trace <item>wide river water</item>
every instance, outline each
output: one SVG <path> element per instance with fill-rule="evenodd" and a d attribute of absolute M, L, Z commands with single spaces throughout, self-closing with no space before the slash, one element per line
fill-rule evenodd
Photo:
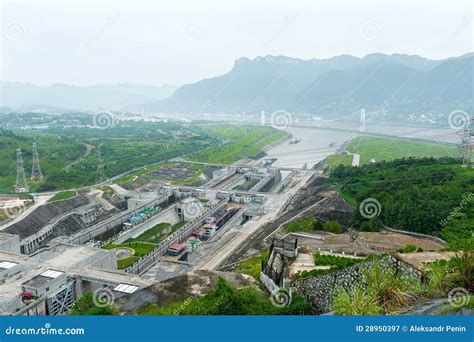
<path fill-rule="evenodd" d="M 356 125 L 345 125 L 341 123 L 337 123 L 333 128 L 347 130 L 336 130 L 312 127 L 290 127 L 285 130 L 292 134 L 294 138 L 301 138 L 300 143 L 292 144 L 288 141 L 273 148 L 267 151 L 268 157 L 275 157 L 279 159 L 273 165 L 280 167 L 289 167 L 302 168 L 306 162 L 308 168 L 312 168 L 316 164 L 330 155 L 335 154 L 344 142 L 353 139 L 359 135 Z M 436 141 L 442 143 L 455 143 L 459 141 L 458 131 L 450 129 L 436 129 L 413 127 L 390 125 L 372 125 L 365 131 L 368 133 L 373 133 L 411 139 L 419 139 L 425 141 Z"/>
<path fill-rule="evenodd" d="M 275 157 L 279 159 L 273 165 L 279 167 L 290 167 L 301 168 L 306 162 L 308 168 L 312 168 L 316 164 L 330 155 L 335 154 L 344 142 L 355 137 L 355 133 L 329 130 L 308 128 L 291 127 L 286 130 L 292 134 L 294 138 L 301 138 L 300 142 L 295 144 L 291 144 L 287 141 L 267 151 L 268 157 Z"/>

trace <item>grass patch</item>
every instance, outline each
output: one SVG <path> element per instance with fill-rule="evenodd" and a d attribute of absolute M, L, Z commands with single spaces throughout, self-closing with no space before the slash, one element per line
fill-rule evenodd
<path fill-rule="evenodd" d="M 326 255 L 318 253 L 314 255 L 314 257 L 315 265 L 320 266 L 334 266 L 337 268 L 341 268 L 351 266 L 360 262 L 365 261 L 365 259 L 361 258 L 350 258 L 338 256 L 330 255 Z"/>
<path fill-rule="evenodd" d="M 387 138 L 368 136 L 360 136 L 350 141 L 346 148 L 348 152 L 360 155 L 360 165 L 368 164 L 372 162 L 389 161 L 402 158 L 415 157 L 448 157 L 457 158 L 459 155 L 457 146 L 447 146 L 438 144 L 421 142 L 405 140 L 393 138 Z M 347 166 L 352 166 L 353 156 L 348 154 L 338 154 L 327 157 L 324 164 L 331 169 L 333 169 L 340 165 Z"/>
<path fill-rule="evenodd" d="M 57 201 L 65 200 L 71 198 L 75 197 L 77 194 L 77 192 L 75 191 L 66 191 L 58 193 L 51 198 L 47 201 L 49 203 Z"/>
<path fill-rule="evenodd" d="M 114 181 L 115 184 L 121 185 L 130 183 L 135 181 L 139 178 L 147 175 L 155 171 L 166 168 L 173 167 L 173 162 L 161 162 L 154 165 L 142 168 L 138 170 L 132 172 Z M 163 181 L 168 181 L 172 185 L 192 185 L 196 184 L 200 177 L 208 168 L 207 166 L 198 164 L 187 164 L 187 167 L 195 171 L 192 176 L 186 179 L 182 180 L 170 179 L 162 177 Z"/>
<path fill-rule="evenodd" d="M 120 269 L 126 268 L 136 262 L 140 257 L 144 256 L 150 252 L 155 248 L 156 245 L 142 242 L 126 242 L 121 244 L 107 244 L 101 247 L 104 249 L 110 250 L 118 248 L 129 248 L 135 251 L 134 255 L 117 261 L 117 267 Z"/>
<path fill-rule="evenodd" d="M 341 225 L 336 221 L 331 220 L 324 223 L 314 218 L 307 218 L 293 221 L 288 224 L 284 228 L 285 233 L 296 232 L 306 232 L 310 233 L 316 231 L 325 231 L 335 233 L 341 233 L 342 231 Z"/>
<path fill-rule="evenodd" d="M 235 272 L 252 276 L 255 279 L 259 281 L 260 277 L 261 268 L 262 260 L 268 260 L 269 254 L 269 250 L 267 249 L 262 251 L 261 255 L 251 258 L 240 263 L 235 266 L 234 270 Z"/>
<path fill-rule="evenodd" d="M 202 127 L 209 133 L 219 138 L 225 142 L 222 146 L 216 147 L 196 154 L 191 156 L 190 160 L 202 162 L 214 163 L 231 164 L 246 157 L 253 157 L 259 154 L 262 148 L 275 142 L 287 136 L 287 132 L 269 127 L 243 126 L 236 126 L 230 125 L 226 126 L 220 125 L 207 125 Z"/>
<path fill-rule="evenodd" d="M 324 162 L 325 165 L 332 169 L 338 166 L 338 165 L 351 166 L 352 164 L 353 157 L 352 155 L 344 154 L 338 154 L 336 155 L 332 155 L 326 158 Z"/>
<path fill-rule="evenodd" d="M 103 191 L 102 198 L 106 199 L 110 199 L 114 195 L 114 191 L 111 187 L 107 186 L 100 186 L 96 188 L 102 191 Z"/>
<path fill-rule="evenodd" d="M 126 239 L 125 243 L 138 242 L 144 242 L 148 243 L 157 244 L 163 240 L 168 236 L 183 226 L 186 223 L 181 221 L 173 225 L 166 223 L 160 223 L 156 225 L 139 236 L 135 238 Z M 172 227 L 168 233 L 164 233 L 165 228 L 166 229 Z"/>
<path fill-rule="evenodd" d="M 313 256 L 316 266 L 332 266 L 328 269 L 315 269 L 307 271 L 307 270 L 294 274 L 294 279 L 299 279 L 327 274 L 339 269 L 353 265 L 367 260 L 364 258 L 351 258 L 329 255 L 325 255 L 318 253 Z"/>
<path fill-rule="evenodd" d="M 352 140 L 348 145 L 346 149 L 352 153 L 361 154 L 360 164 L 369 164 L 373 158 L 377 163 L 384 160 L 387 161 L 403 158 L 414 157 L 458 157 L 459 155 L 457 146 L 447 146 L 436 144 L 388 138 L 383 138 L 368 136 L 361 136 Z"/>
<path fill-rule="evenodd" d="M 164 167 L 169 166 L 169 163 L 165 162 L 161 162 L 151 166 L 141 168 L 115 180 L 114 183 L 120 185 L 127 184 L 132 182 L 137 178 Z"/>
<path fill-rule="evenodd" d="M 163 240 L 172 233 L 183 226 L 186 222 L 179 222 L 173 225 L 166 223 L 160 223 L 135 238 L 126 239 L 125 243 L 138 242 L 144 242 L 148 243 L 157 244 Z M 164 230 L 171 227 L 170 231 L 165 234 Z"/>

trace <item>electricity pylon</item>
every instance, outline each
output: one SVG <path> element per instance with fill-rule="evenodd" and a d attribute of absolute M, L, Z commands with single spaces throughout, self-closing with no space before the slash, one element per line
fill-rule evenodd
<path fill-rule="evenodd" d="M 33 158 L 32 165 L 31 180 L 36 181 L 40 181 L 43 179 L 43 175 L 40 166 L 39 156 L 36 143 L 33 143 Z"/>
<path fill-rule="evenodd" d="M 21 148 L 18 148 L 16 153 L 17 157 L 16 165 L 17 169 L 16 179 L 15 190 L 16 193 L 22 193 L 27 192 L 29 191 L 29 187 L 26 181 L 22 156 Z"/>

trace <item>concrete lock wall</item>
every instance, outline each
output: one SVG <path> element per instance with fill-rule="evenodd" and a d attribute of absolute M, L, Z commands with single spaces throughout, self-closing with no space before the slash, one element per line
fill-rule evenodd
<path fill-rule="evenodd" d="M 0 233 L 0 251 L 3 252 L 13 253 L 20 254 L 20 240 L 18 235 L 9 234 L 5 233 Z"/>
<path fill-rule="evenodd" d="M 364 262 L 351 266 L 326 274 L 297 280 L 292 282 L 291 286 L 293 290 L 301 294 L 316 310 L 320 314 L 328 312 L 331 310 L 332 301 L 338 290 L 341 287 L 347 291 L 357 285 L 365 287 L 366 286 L 364 273 L 365 269 L 372 267 L 376 263 L 380 264 L 382 272 L 385 273 L 391 268 L 396 271 L 407 277 L 415 277 L 421 279 L 422 275 L 420 271 L 400 260 L 390 255 L 387 255 L 378 260 L 372 260 Z"/>
<path fill-rule="evenodd" d="M 120 225 L 127 221 L 129 217 L 135 214 L 148 207 L 155 207 L 168 200 L 171 195 L 166 194 L 135 208 L 129 209 L 125 211 L 102 222 L 92 226 L 76 234 L 70 238 L 70 243 L 75 244 L 82 244 L 114 228 L 115 227 Z"/>

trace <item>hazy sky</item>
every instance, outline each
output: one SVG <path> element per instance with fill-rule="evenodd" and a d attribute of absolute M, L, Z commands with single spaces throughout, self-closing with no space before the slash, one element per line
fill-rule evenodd
<path fill-rule="evenodd" d="M 284 55 L 305 59 L 330 57 L 342 54 L 350 54 L 361 57 L 372 52 L 417 54 L 434 59 L 460 55 L 473 50 L 473 13 L 471 1 L 382 1 L 222 1 L 87 1 L 41 1 L 23 2 L 2 0 L 1 80 L 29 82 L 41 85 L 64 83 L 78 85 L 125 82 L 151 84 L 183 84 L 223 74 L 232 68 L 235 59 L 244 56 L 251 58 L 261 55 Z"/>

